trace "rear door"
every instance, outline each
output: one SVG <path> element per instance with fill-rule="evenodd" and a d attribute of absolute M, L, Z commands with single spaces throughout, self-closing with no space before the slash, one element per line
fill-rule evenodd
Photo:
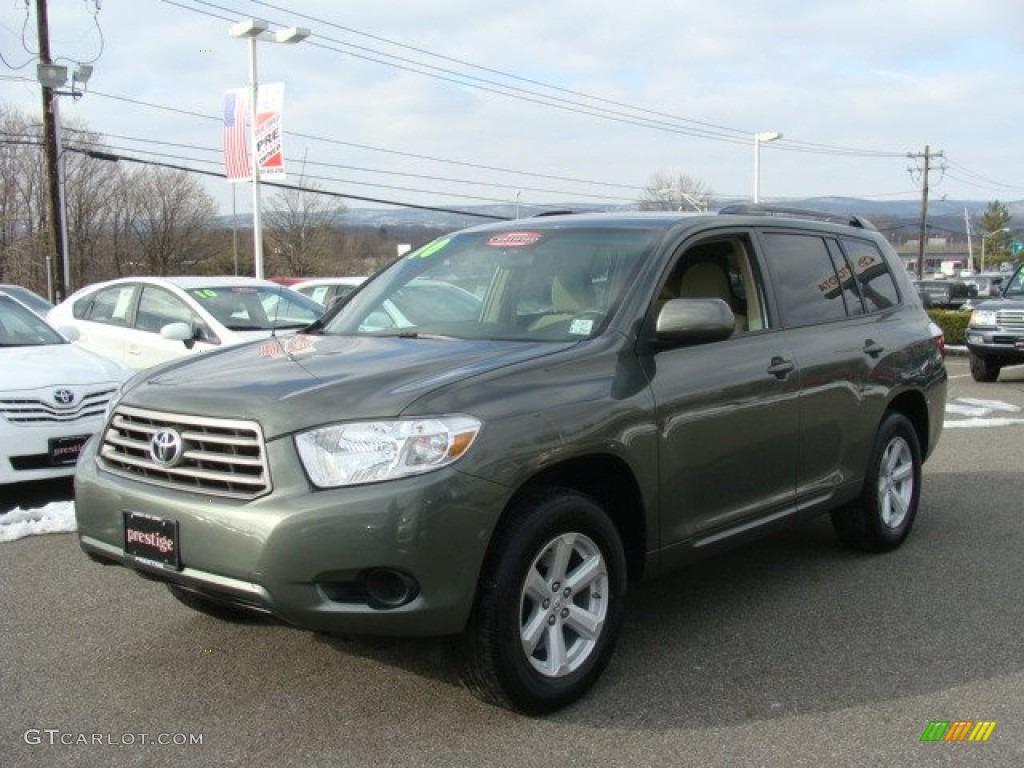
<path fill-rule="evenodd" d="M 130 331 L 139 286 L 133 283 L 120 283 L 99 289 L 96 293 L 77 301 L 72 310 L 80 336 L 76 343 L 96 353 L 128 366 L 126 344 Z"/>
<path fill-rule="evenodd" d="M 765 229 L 757 236 L 766 256 L 779 304 L 779 313 L 800 371 L 800 413 L 799 454 L 796 491 L 800 504 L 811 505 L 859 487 L 874 435 L 891 386 L 893 342 L 890 327 L 899 298 L 884 259 L 872 242 L 820 233 Z"/>

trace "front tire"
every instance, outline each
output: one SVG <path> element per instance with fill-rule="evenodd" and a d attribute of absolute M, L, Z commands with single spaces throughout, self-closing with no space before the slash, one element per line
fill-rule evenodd
<path fill-rule="evenodd" d="M 922 459 L 918 436 L 910 420 L 898 412 L 889 412 L 877 432 L 861 496 L 850 505 L 832 513 L 831 518 L 838 537 L 845 544 L 857 549 L 873 552 L 885 552 L 899 547 L 909 534 L 916 516 L 921 488 Z"/>
<path fill-rule="evenodd" d="M 996 382 L 1000 373 L 1001 366 L 996 359 L 979 355 L 973 352 L 969 352 L 969 364 L 972 377 L 976 382 L 987 383 Z"/>
<path fill-rule="evenodd" d="M 580 698 L 598 678 L 612 656 L 624 614 L 627 579 L 625 557 L 618 531 L 603 509 L 587 496 L 565 489 L 553 489 L 529 495 L 511 511 L 509 522 L 498 531 L 482 574 L 474 610 L 464 634 L 453 641 L 454 658 L 466 687 L 486 702 L 528 714 L 542 714 L 570 704 Z"/>

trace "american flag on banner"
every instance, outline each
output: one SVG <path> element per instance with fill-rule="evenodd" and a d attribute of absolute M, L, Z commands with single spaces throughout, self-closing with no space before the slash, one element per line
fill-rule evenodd
<path fill-rule="evenodd" d="M 225 173 L 228 181 L 249 180 L 251 173 L 246 133 L 247 95 L 246 89 L 230 89 L 225 92 L 223 118 L 223 146 Z"/>

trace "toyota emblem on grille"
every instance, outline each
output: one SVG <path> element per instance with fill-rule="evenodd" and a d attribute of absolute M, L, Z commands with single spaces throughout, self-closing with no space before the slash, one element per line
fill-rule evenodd
<path fill-rule="evenodd" d="M 70 405 L 74 402 L 75 396 L 71 390 L 66 388 L 59 388 L 53 391 L 53 399 L 56 404 L 65 406 Z"/>
<path fill-rule="evenodd" d="M 150 456 L 155 463 L 168 467 L 176 465 L 182 457 L 184 445 L 181 435 L 173 429 L 161 429 L 150 439 L 149 450 Z"/>

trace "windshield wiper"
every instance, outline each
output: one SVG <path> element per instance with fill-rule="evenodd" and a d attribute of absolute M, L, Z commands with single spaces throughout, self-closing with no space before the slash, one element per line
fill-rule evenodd
<path fill-rule="evenodd" d="M 393 335 L 393 337 L 408 339 L 421 339 L 444 340 L 452 340 L 456 338 L 452 336 L 439 334 L 423 333 L 415 331 L 405 331 Z"/>

